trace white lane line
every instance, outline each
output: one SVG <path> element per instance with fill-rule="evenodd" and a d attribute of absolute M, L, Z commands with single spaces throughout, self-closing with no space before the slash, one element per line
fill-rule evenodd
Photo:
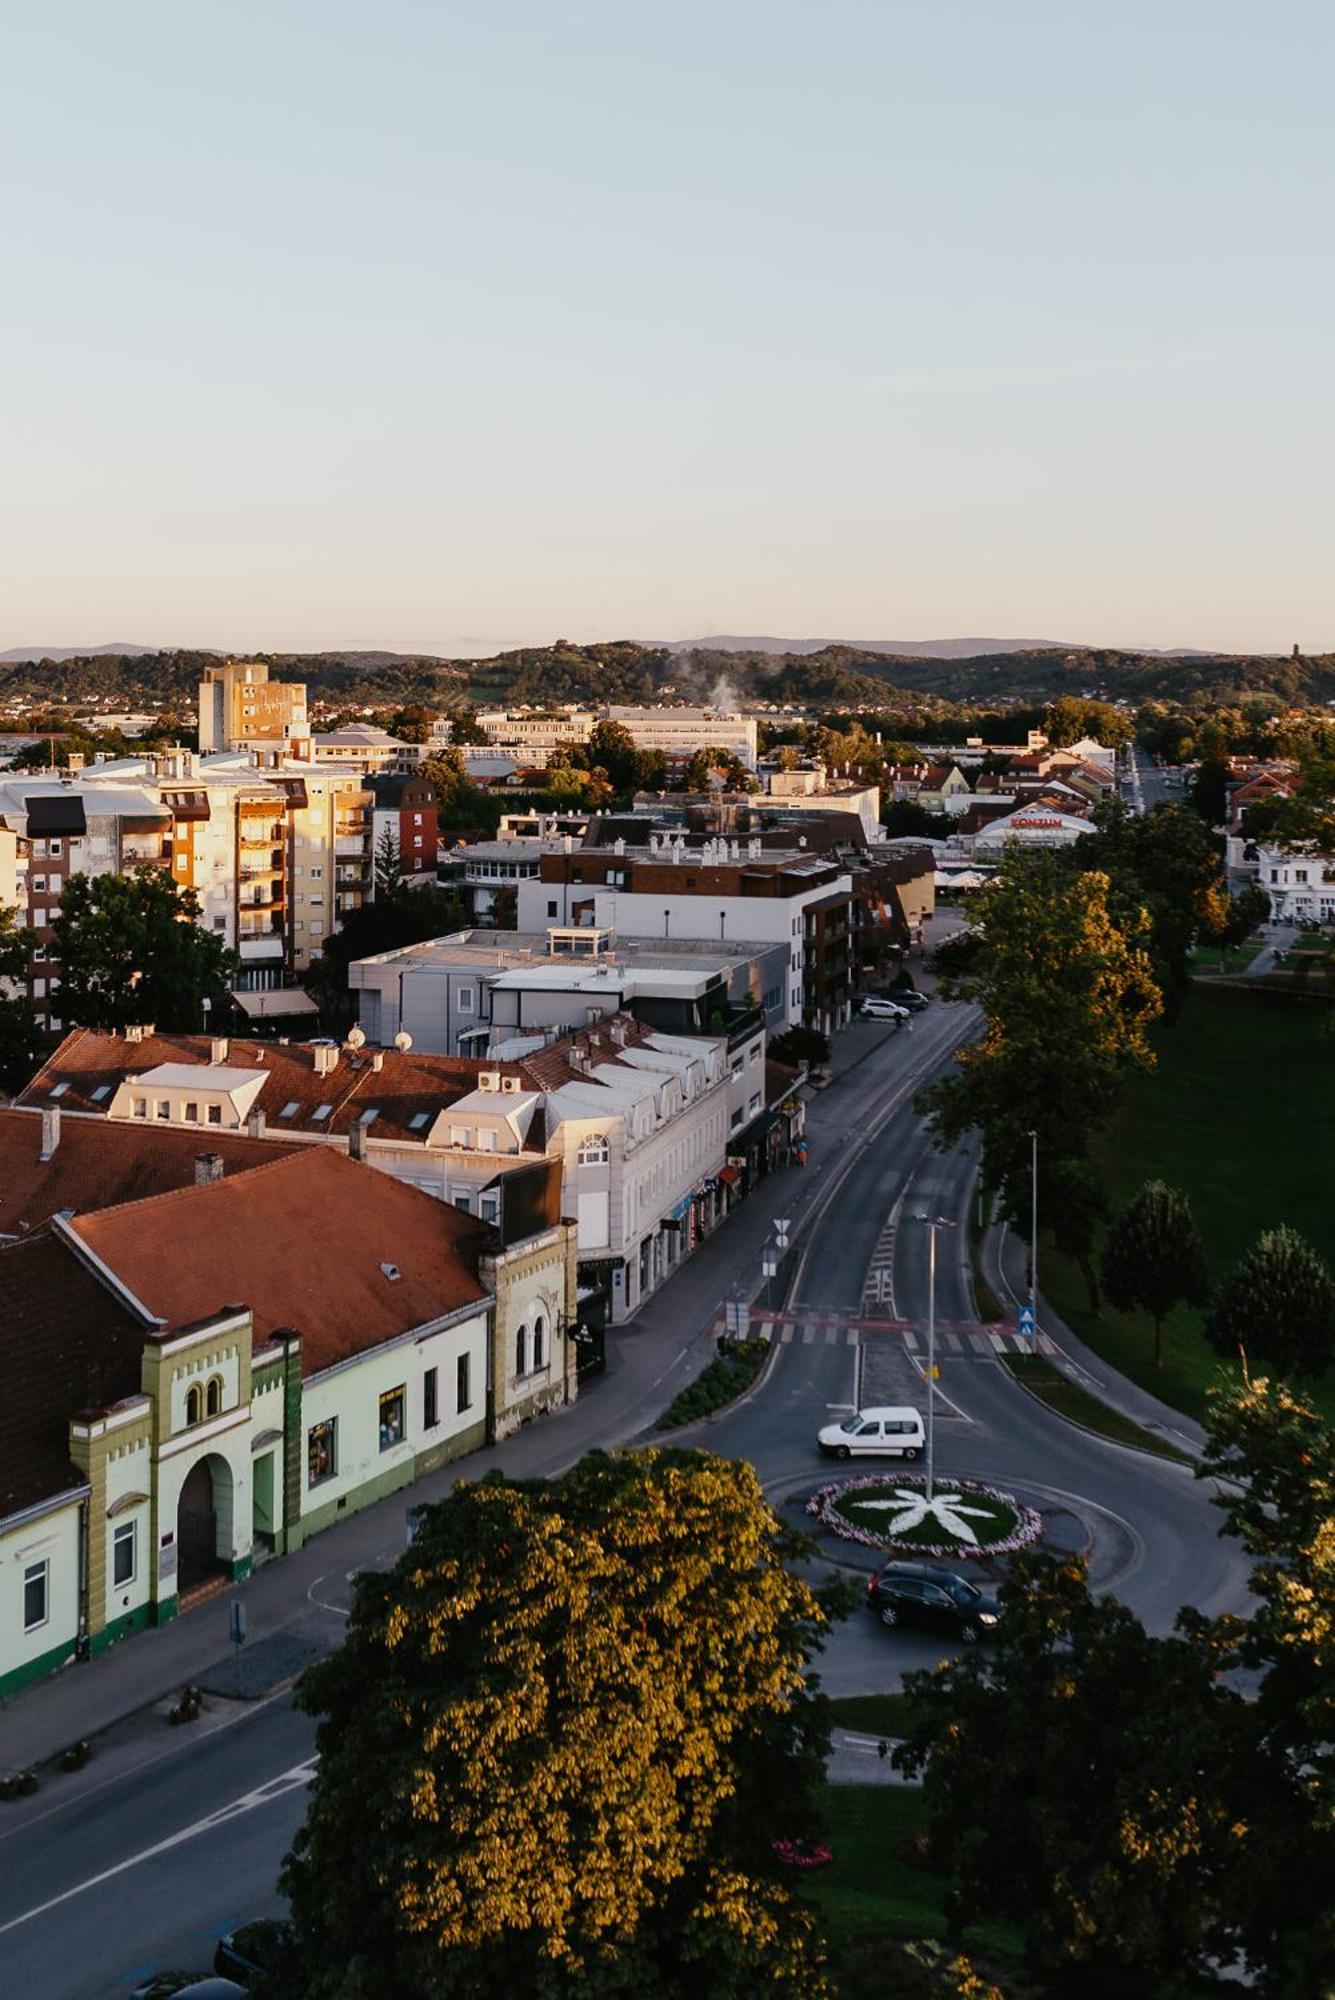
<path fill-rule="evenodd" d="M 858 1330 L 850 1325 L 845 1331 L 845 1340 L 847 1345 L 856 1347 L 858 1344 Z"/>
<path fill-rule="evenodd" d="M 802 1343 L 807 1346 L 813 1343 L 817 1329 L 815 1322 L 807 1322 L 804 1326 L 802 1336 Z"/>
<path fill-rule="evenodd" d="M 780 1344 L 790 1344 L 794 1337 L 794 1329 L 793 1325 L 789 1324 L 783 1327 L 780 1337 Z"/>
<path fill-rule="evenodd" d="M 290 1769 L 165 1839 L 125 1859 L 0 1925 L 1 1936 L 145 1862 L 170 1851 L 199 1835 L 225 1825 L 249 1812 L 274 1802 L 289 1792 L 309 1785 L 315 1777 L 317 1761 L 313 1758 Z"/>

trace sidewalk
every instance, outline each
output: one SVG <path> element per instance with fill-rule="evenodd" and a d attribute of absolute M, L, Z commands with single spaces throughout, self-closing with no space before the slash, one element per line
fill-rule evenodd
<path fill-rule="evenodd" d="M 586 1386 L 573 1408 L 546 1416 L 500 1444 L 459 1460 L 319 1534 L 300 1551 L 262 1565 L 249 1579 L 171 1623 L 136 1634 L 90 1662 L 77 1662 L 11 1696 L 0 1709 L 0 1773 L 42 1762 L 82 1737 L 91 1737 L 193 1683 L 233 1674 L 225 1608 L 233 1595 L 245 1603 L 248 1625 L 246 1693 L 251 1699 L 282 1685 L 304 1659 L 339 1643 L 354 1573 L 393 1561 L 405 1543 L 407 1507 L 445 1497 L 460 1478 L 476 1478 L 495 1465 L 515 1477 L 552 1476 L 592 1448 L 623 1445 L 645 1434 L 675 1395 L 712 1358 L 715 1322 L 729 1296 L 754 1297 L 761 1285 L 760 1257 L 777 1216 L 788 1215 L 797 1238 L 827 1185 L 825 1171 L 842 1153 L 849 1116 L 848 1093 L 834 1086 L 807 1105 L 812 1165 L 789 1168 L 766 1178 L 626 1326 L 607 1330 L 607 1373 Z M 833 1066 L 837 1081 L 878 1051 L 884 1030 L 841 1037 Z M 903 1057 L 917 1056 L 925 1038 L 897 1038 Z"/>
<path fill-rule="evenodd" d="M 1123 1376 L 1089 1346 L 1064 1321 L 1040 1292 L 1038 1307 L 1039 1330 L 1055 1344 L 1054 1365 L 1082 1379 L 1099 1399 L 1150 1433 L 1167 1436 L 1170 1441 L 1198 1455 L 1205 1447 L 1206 1432 L 1192 1419 Z M 1004 1304 L 1023 1296 L 1028 1253 L 1026 1244 L 1004 1225 L 993 1224 L 986 1233 L 983 1246 L 985 1274 Z"/>

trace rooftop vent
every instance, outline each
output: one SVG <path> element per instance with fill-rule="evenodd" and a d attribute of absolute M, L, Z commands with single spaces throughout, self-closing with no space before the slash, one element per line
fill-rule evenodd
<path fill-rule="evenodd" d="M 154 1024 L 145 1023 L 127 1025 L 124 1031 L 126 1043 L 137 1044 L 151 1037 L 154 1032 Z"/>
<path fill-rule="evenodd" d="M 392 1262 L 382 1262 L 379 1267 L 382 1274 L 388 1281 L 395 1282 L 400 1281 L 402 1274 L 400 1268 Z"/>
<path fill-rule="evenodd" d="M 210 1062 L 214 1064 L 225 1064 L 227 1060 L 229 1051 L 229 1043 L 226 1037 L 212 1037 L 210 1044 Z"/>
<path fill-rule="evenodd" d="M 320 1076 L 330 1075 L 337 1067 L 339 1056 L 338 1046 L 317 1044 L 313 1049 L 315 1073 Z"/>

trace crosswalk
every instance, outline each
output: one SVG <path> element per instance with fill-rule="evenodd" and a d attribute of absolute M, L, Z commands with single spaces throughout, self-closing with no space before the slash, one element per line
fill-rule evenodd
<path fill-rule="evenodd" d="M 752 1311 L 750 1324 L 752 1337 L 780 1344 L 792 1344 L 854 1347 L 861 1343 L 894 1345 L 915 1361 L 926 1360 L 927 1336 L 922 1328 L 884 1319 Z M 994 1360 L 999 1354 L 1034 1352 L 1034 1346 L 1009 1326 L 951 1325 L 936 1329 L 937 1359 Z M 1054 1351 L 1052 1342 L 1040 1332 L 1036 1350 L 1046 1354 Z"/>

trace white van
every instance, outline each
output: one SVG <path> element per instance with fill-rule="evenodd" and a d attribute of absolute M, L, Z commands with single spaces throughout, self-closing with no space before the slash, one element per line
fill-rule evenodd
<path fill-rule="evenodd" d="M 856 1412 L 840 1423 L 828 1425 L 819 1431 L 817 1442 L 823 1454 L 844 1460 L 859 1453 L 917 1459 L 925 1446 L 925 1431 L 921 1413 L 912 1407 L 884 1407 Z"/>

